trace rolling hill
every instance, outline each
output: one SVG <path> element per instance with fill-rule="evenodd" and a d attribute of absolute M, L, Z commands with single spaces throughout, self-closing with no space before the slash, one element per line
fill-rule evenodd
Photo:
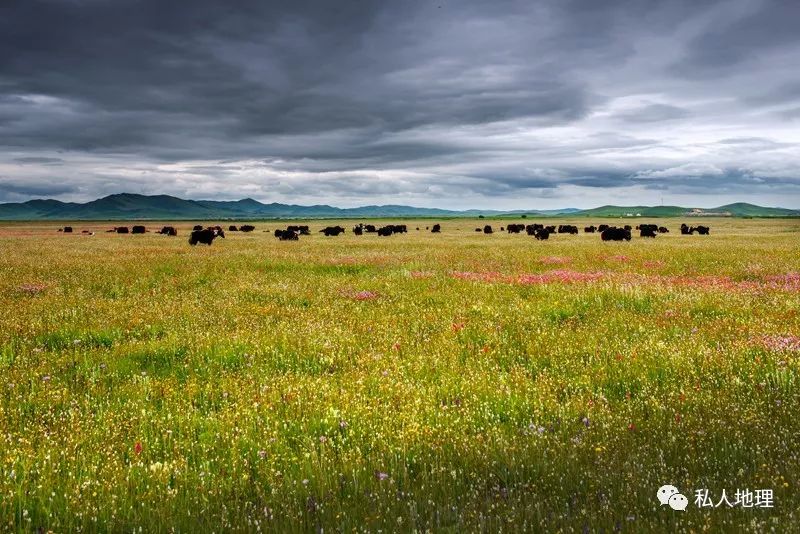
<path fill-rule="evenodd" d="M 149 196 L 136 194 L 120 193 L 84 203 L 71 203 L 48 199 L 38 199 L 25 202 L 0 204 L 0 220 L 124 220 L 171 219 L 175 220 L 272 219 L 412 217 L 461 217 L 494 216 L 517 217 L 524 214 L 532 216 L 569 216 L 624 217 L 628 216 L 663 217 L 718 215 L 740 217 L 783 217 L 800 216 L 800 211 L 781 208 L 767 208 L 746 203 L 735 203 L 711 209 L 700 209 L 675 206 L 605 206 L 584 210 L 570 208 L 559 210 L 525 211 L 469 210 L 459 211 L 398 205 L 376 205 L 353 208 L 339 208 L 327 205 L 306 206 L 274 203 L 265 204 L 249 198 L 237 201 L 188 200 L 166 195 Z"/>

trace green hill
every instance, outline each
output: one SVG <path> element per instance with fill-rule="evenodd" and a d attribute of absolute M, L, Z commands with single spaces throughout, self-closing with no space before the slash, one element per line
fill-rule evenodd
<path fill-rule="evenodd" d="M 67 203 L 54 200 L 32 200 L 27 202 L 0 204 L 0 220 L 126 220 L 147 219 L 188 220 L 222 220 L 273 219 L 415 217 L 462 217 L 493 216 L 518 217 L 523 213 L 533 217 L 559 216 L 602 217 L 673 217 L 708 214 L 742 217 L 773 217 L 800 216 L 800 211 L 780 208 L 766 208 L 746 203 L 737 203 L 710 209 L 701 210 L 676 206 L 606 206 L 585 210 L 571 208 L 545 211 L 527 210 L 502 211 L 494 210 L 471 210 L 459 211 L 398 205 L 376 205 L 353 208 L 339 208 L 327 205 L 306 206 L 275 203 L 265 204 L 250 198 L 236 201 L 186 200 L 166 195 L 152 196 L 122 193 L 83 203 Z"/>

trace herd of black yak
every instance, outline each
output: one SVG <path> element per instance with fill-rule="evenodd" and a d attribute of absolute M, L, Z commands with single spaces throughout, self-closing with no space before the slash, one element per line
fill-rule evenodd
<path fill-rule="evenodd" d="M 538 240 L 548 240 L 551 234 L 579 234 L 579 227 L 572 225 L 546 226 L 542 224 L 520 224 L 512 223 L 505 227 L 501 226 L 498 230 L 512 234 L 519 234 L 524 232 Z M 586 233 L 599 233 L 602 241 L 631 241 L 634 229 L 630 224 L 619 227 L 602 224 L 587 226 L 582 230 Z M 373 232 L 379 236 L 388 236 L 409 232 L 406 224 L 392 224 L 378 227 L 372 224 L 360 223 L 352 228 L 353 234 L 359 236 Z M 210 245 L 218 237 L 225 238 L 225 232 L 221 226 L 204 227 L 196 224 L 191 232 L 189 239 L 190 245 L 203 244 Z M 298 241 L 299 237 L 312 235 L 308 225 L 292 225 L 282 229 L 275 229 L 273 234 L 278 240 Z M 653 224 L 640 224 L 635 227 L 640 237 L 653 238 L 670 231 L 665 227 Z M 680 228 L 681 235 L 710 235 L 710 228 L 702 225 L 689 226 L 684 223 Z M 149 231 L 144 226 L 138 225 L 129 228 L 125 226 L 115 227 L 106 231 L 121 234 L 143 234 Z M 328 237 L 337 236 L 346 232 L 343 226 L 328 226 L 318 231 Z M 255 230 L 255 226 L 248 224 L 237 227 L 233 225 L 228 227 L 228 232 L 251 232 Z M 155 233 L 171 236 L 178 236 L 177 228 L 171 226 L 164 226 Z M 482 228 L 475 228 L 475 232 L 490 234 L 495 233 L 492 225 L 486 225 Z M 440 224 L 435 224 L 424 229 L 433 233 L 441 233 L 442 229 Z M 74 228 L 65 225 L 59 232 L 72 233 Z M 82 234 L 94 235 L 94 233 L 83 229 Z"/>

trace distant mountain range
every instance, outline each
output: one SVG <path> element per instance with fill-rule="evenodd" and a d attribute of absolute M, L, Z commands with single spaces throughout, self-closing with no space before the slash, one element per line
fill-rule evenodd
<path fill-rule="evenodd" d="M 67 203 L 55 200 L 33 200 L 22 203 L 0 203 L 0 220 L 213 220 L 348 218 L 450 217 L 507 216 L 553 216 L 642 217 L 709 216 L 714 215 L 740 217 L 789 217 L 800 216 L 800 210 L 762 207 L 746 203 L 735 203 L 711 209 L 703 209 L 674 206 L 605 206 L 584 210 L 572 208 L 557 210 L 516 210 L 512 211 L 480 210 L 459 211 L 398 205 L 365 206 L 354 208 L 339 208 L 326 205 L 305 206 L 274 203 L 265 204 L 249 198 L 237 201 L 186 200 L 166 195 L 150 196 L 122 193 L 83 203 Z"/>

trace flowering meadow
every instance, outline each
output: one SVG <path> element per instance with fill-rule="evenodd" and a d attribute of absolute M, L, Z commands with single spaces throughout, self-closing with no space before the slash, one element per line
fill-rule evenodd
<path fill-rule="evenodd" d="M 404 221 L 410 233 L 387 237 L 349 232 L 355 221 L 306 221 L 313 233 L 294 242 L 274 239 L 275 222 L 256 222 L 252 234 L 232 233 L 208 246 L 188 246 L 189 223 L 177 223 L 179 236 L 105 234 L 111 224 L 74 222 L 75 234 L 57 233 L 57 223 L 1 223 L 0 241 L 0 531 L 243 531 L 300 532 L 313 531 L 792 532 L 800 529 L 800 220 L 704 219 L 712 235 L 679 235 L 680 220 L 646 220 L 669 227 L 672 233 L 628 242 L 602 242 L 597 234 L 554 235 L 547 242 L 496 231 L 509 220 Z M 693 498 L 696 491 L 773 489 L 773 508 L 697 507 Z M 678 487 L 690 500 L 685 512 L 660 505 L 655 492 L 665 483 Z M 318 229 L 337 223 L 349 229 L 340 237 L 324 237 Z M 492 236 L 473 232 L 488 222 L 496 227 Z M 441 222 L 441 235 L 424 231 Z M 579 225 L 620 221 L 573 221 Z"/>

